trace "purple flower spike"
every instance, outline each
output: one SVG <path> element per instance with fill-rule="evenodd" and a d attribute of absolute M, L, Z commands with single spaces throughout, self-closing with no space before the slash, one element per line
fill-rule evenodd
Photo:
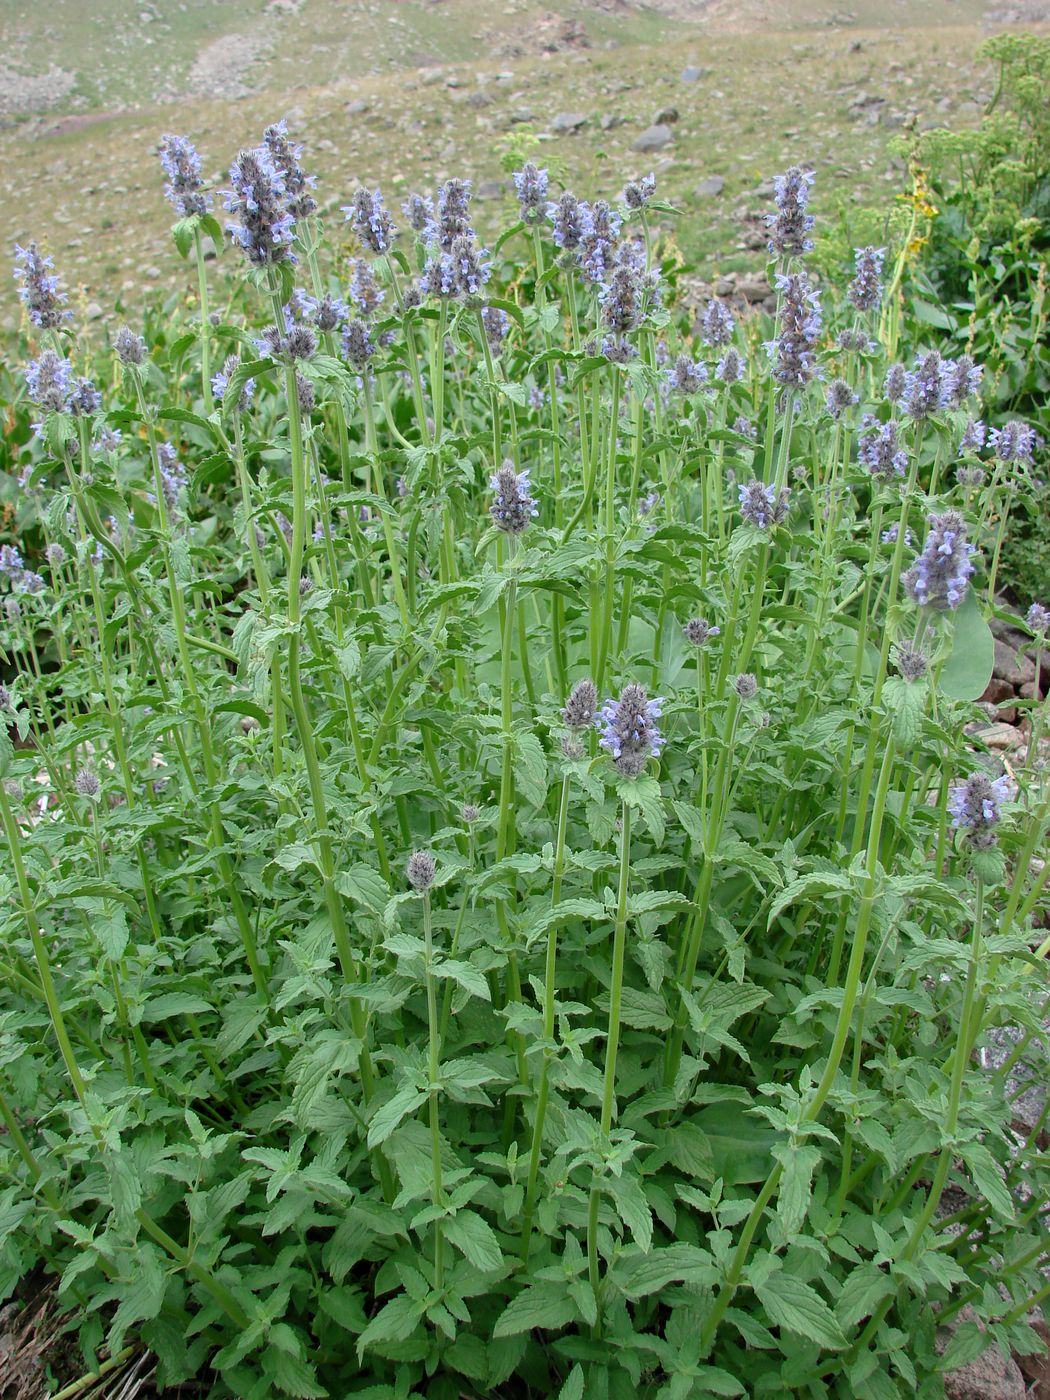
<path fill-rule="evenodd" d="M 594 722 L 600 734 L 600 744 L 610 753 L 620 774 L 633 780 L 642 774 L 649 757 L 658 757 L 666 739 L 660 734 L 657 722 L 662 716 L 663 698 L 649 699 L 644 688 L 636 683 L 629 683 L 622 690 L 618 701 L 608 699 Z"/>
<path fill-rule="evenodd" d="M 923 551 L 902 578 L 908 593 L 917 604 L 941 611 L 953 610 L 959 606 L 965 596 L 969 579 L 975 570 L 971 558 L 976 549 L 966 540 L 966 521 L 959 511 L 950 510 L 930 517 L 928 534 Z"/>

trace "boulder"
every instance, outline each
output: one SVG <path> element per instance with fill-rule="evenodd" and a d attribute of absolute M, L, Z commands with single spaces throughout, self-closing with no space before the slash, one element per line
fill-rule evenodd
<path fill-rule="evenodd" d="M 993 676 L 1006 681 L 1013 687 L 1019 687 L 1033 682 L 1035 678 L 1035 666 L 1033 661 L 1001 638 L 996 637 L 994 643 L 994 655 Z"/>
<path fill-rule="evenodd" d="M 563 134 L 577 131 L 587 123 L 589 117 L 583 113 L 575 112 L 571 113 L 560 113 L 554 117 L 551 123 L 552 131 Z"/>
<path fill-rule="evenodd" d="M 715 175 L 707 177 L 698 184 L 694 192 L 695 196 L 700 199 L 717 197 L 724 191 L 725 181 L 723 177 Z"/>
<path fill-rule="evenodd" d="M 1027 1390 L 1023 1375 L 1014 1360 L 992 1344 L 980 1357 L 964 1366 L 945 1374 L 944 1380 L 946 1400 L 1026 1400 Z M 957 1326 L 976 1321 L 976 1314 L 968 1304 L 957 1315 L 948 1326 L 938 1329 L 937 1350 L 943 1354 Z"/>
<path fill-rule="evenodd" d="M 679 118 L 679 113 L 676 107 L 667 107 L 659 110 L 654 117 L 654 125 L 672 125 L 678 122 Z"/>
<path fill-rule="evenodd" d="M 770 294 L 769 282 L 765 276 L 745 276 L 738 279 L 735 289 L 736 293 L 751 303 L 759 303 L 764 301 Z"/>
<path fill-rule="evenodd" d="M 673 142 L 673 134 L 670 127 L 665 124 L 657 124 L 648 128 L 637 137 L 632 146 L 633 151 L 641 153 L 655 153 L 663 150 Z"/>

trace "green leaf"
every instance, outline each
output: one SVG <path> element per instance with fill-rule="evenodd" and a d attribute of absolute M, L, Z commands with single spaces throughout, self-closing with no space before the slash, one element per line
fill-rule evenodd
<path fill-rule="evenodd" d="M 686 1120 L 669 1131 L 667 1145 L 665 1149 L 668 1159 L 681 1171 L 691 1178 L 712 1183 L 716 1176 L 711 1146 L 708 1136 L 696 1122 Z"/>
<path fill-rule="evenodd" d="M 453 1217 L 445 1221 L 443 1227 L 446 1238 L 463 1253 L 472 1266 L 482 1272 L 493 1272 L 499 1269 L 504 1261 L 496 1236 L 491 1228 L 481 1216 L 469 1210 L 461 1210 Z"/>
<path fill-rule="evenodd" d="M 369 1148 L 378 1146 L 389 1137 L 405 1117 L 414 1112 L 427 1098 L 427 1094 L 412 1087 L 406 1087 L 398 1092 L 375 1111 L 369 1124 L 367 1139 Z"/>
<path fill-rule="evenodd" d="M 992 677 L 994 662 L 994 638 L 987 622 L 980 610 L 974 590 L 970 587 L 962 604 L 955 613 L 951 652 L 941 669 L 939 687 L 942 694 L 952 699 L 972 701 L 980 698 Z"/>
<path fill-rule="evenodd" d="M 813 1174 L 821 1158 L 820 1150 L 814 1146 L 790 1142 L 776 1146 L 774 1154 L 783 1166 L 777 1205 L 777 1213 L 786 1234 L 793 1235 L 799 1231 L 807 1213 L 812 1195 L 812 1182 Z"/>
<path fill-rule="evenodd" d="M 983 1354 L 993 1343 L 994 1339 L 990 1333 L 975 1321 L 967 1321 L 960 1324 L 953 1334 L 942 1355 L 938 1358 L 937 1369 L 944 1373 L 967 1366 Z"/>
<path fill-rule="evenodd" d="M 374 912 L 381 913 L 385 908 L 390 896 L 389 888 L 378 871 L 369 866 L 359 863 L 337 875 L 335 881 L 337 891 Z"/>
<path fill-rule="evenodd" d="M 400 1294 L 388 1302 L 372 1320 L 358 1339 L 357 1346 L 359 1360 L 370 1345 L 381 1342 L 398 1342 L 407 1340 L 415 1330 L 425 1305 L 407 1294 Z"/>
<path fill-rule="evenodd" d="M 546 758 L 539 740 L 535 734 L 515 730 L 513 737 L 514 747 L 519 763 L 515 776 L 517 785 L 526 799 L 534 807 L 541 807 L 546 798 L 548 782 Z"/>
<path fill-rule="evenodd" d="M 119 961 L 123 955 L 129 940 L 126 912 L 122 906 L 99 911 L 92 921 L 92 927 L 105 956 L 114 961 Z"/>
<path fill-rule="evenodd" d="M 309 1400 L 313 1397 L 326 1397 L 329 1393 L 320 1383 L 312 1367 L 303 1359 L 271 1345 L 264 1354 L 263 1363 L 266 1371 L 281 1391 L 300 1400 Z"/>
<path fill-rule="evenodd" d="M 637 779 L 620 781 L 617 785 L 617 792 L 622 801 L 640 810 L 647 829 L 657 847 L 661 846 L 664 840 L 665 820 L 660 785 L 656 778 L 649 774 L 644 774 Z"/>
<path fill-rule="evenodd" d="M 1000 1168 L 987 1148 L 983 1144 L 971 1142 L 959 1146 L 958 1153 L 967 1166 L 976 1186 L 996 1215 L 1005 1220 L 1013 1220 L 1015 1215 L 1013 1199 L 1006 1185 Z"/>
<path fill-rule="evenodd" d="M 856 1268 L 847 1276 L 835 1305 L 835 1313 L 841 1326 L 845 1329 L 851 1329 L 863 1319 L 871 1315 L 882 1300 L 894 1291 L 894 1281 L 874 1263 L 864 1262 Z"/>
<path fill-rule="evenodd" d="M 501 1338 L 528 1331 L 534 1328 L 557 1329 L 568 1325 L 577 1319 L 577 1309 L 563 1286 L 547 1283 L 537 1283 L 527 1287 L 509 1303 L 495 1323 L 492 1337 Z"/>
<path fill-rule="evenodd" d="M 605 1191 L 611 1196 L 617 1213 L 630 1232 L 636 1244 L 645 1254 L 651 1248 L 653 1233 L 652 1215 L 640 1183 L 636 1177 L 624 1175 L 618 1178 L 610 1177 L 604 1184 Z"/>
<path fill-rule="evenodd" d="M 486 980 L 480 971 L 469 962 L 448 959 L 434 966 L 433 971 L 434 976 L 453 980 L 471 994 L 487 1001 L 491 1001 L 490 989 Z"/>
<path fill-rule="evenodd" d="M 644 1254 L 626 1254 L 616 1263 L 612 1277 L 616 1285 L 627 1298 L 635 1299 L 655 1293 L 672 1283 L 689 1283 L 699 1285 L 711 1285 L 716 1275 L 716 1268 L 709 1254 L 696 1246 L 682 1243 L 656 1249 Z"/>
<path fill-rule="evenodd" d="M 770 1319 L 774 1324 L 793 1333 L 804 1336 L 821 1346 L 834 1350 L 845 1347 L 846 1339 L 838 1322 L 825 1301 L 812 1287 L 796 1277 L 781 1270 L 755 1286 L 754 1290 Z"/>
<path fill-rule="evenodd" d="M 141 1019 L 145 1022 L 153 1022 L 184 1014 L 199 1014 L 209 1012 L 213 1009 L 210 1003 L 201 996 L 183 992 L 169 992 L 150 999 L 143 1006 Z"/>
<path fill-rule="evenodd" d="M 195 222 L 192 218 L 184 218 L 177 221 L 172 227 L 172 236 L 179 254 L 183 259 L 188 258 L 189 254 L 193 247 L 194 238 Z"/>
<path fill-rule="evenodd" d="M 764 1181 L 773 1165 L 773 1149 L 778 1140 L 777 1135 L 764 1123 L 751 1115 L 744 1104 L 730 1102 L 712 1103 L 695 1115 L 692 1121 L 703 1129 L 709 1144 L 716 1174 L 729 1186 Z"/>
<path fill-rule="evenodd" d="M 776 919 L 789 905 L 802 899 L 813 900 L 821 895 L 846 896 L 854 891 L 854 883 L 847 874 L 833 871 L 821 871 L 809 874 L 793 881 L 783 889 L 771 907 L 767 921 L 767 929 L 771 929 Z"/>
<path fill-rule="evenodd" d="M 558 1400 L 583 1400 L 584 1392 L 584 1374 L 581 1364 L 575 1363 L 558 1395 Z"/>

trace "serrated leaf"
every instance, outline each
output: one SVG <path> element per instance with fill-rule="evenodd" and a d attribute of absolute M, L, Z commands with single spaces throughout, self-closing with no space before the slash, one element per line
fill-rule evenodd
<path fill-rule="evenodd" d="M 808 1210 L 812 1194 L 812 1182 L 813 1174 L 821 1158 L 820 1150 L 815 1146 L 790 1142 L 776 1146 L 773 1152 L 783 1167 L 777 1202 L 777 1214 L 787 1235 L 795 1235 L 800 1229 Z"/>
<path fill-rule="evenodd" d="M 119 961 L 125 952 L 129 939 L 126 913 L 122 906 L 99 910 L 92 922 L 92 926 L 104 954 L 108 958 L 114 961 Z"/>
<path fill-rule="evenodd" d="M 874 1263 L 865 1262 L 851 1271 L 844 1282 L 835 1306 L 836 1317 L 843 1329 L 851 1329 L 863 1319 L 871 1315 L 882 1300 L 894 1291 L 894 1281 Z"/>
<path fill-rule="evenodd" d="M 201 996 L 183 992 L 171 992 L 149 999 L 145 1004 L 142 1011 L 142 1021 L 147 1022 L 159 1021 L 181 1014 L 199 1014 L 208 1012 L 213 1009 L 210 1003 Z"/>
<path fill-rule="evenodd" d="M 584 1373 L 580 1363 L 575 1363 L 558 1394 L 558 1400 L 583 1400 L 584 1392 Z"/>
<path fill-rule="evenodd" d="M 340 894 L 350 898 L 373 912 L 380 913 L 384 910 L 390 897 L 390 889 L 378 871 L 359 862 L 347 870 L 339 872 L 335 880 L 336 888 Z"/>
<path fill-rule="evenodd" d="M 610 1177 L 604 1182 L 604 1189 L 612 1198 L 615 1210 L 631 1234 L 635 1242 L 644 1254 L 651 1248 L 653 1233 L 652 1214 L 641 1185 L 636 1177 L 629 1175 Z"/>
<path fill-rule="evenodd" d="M 411 1087 L 406 1087 L 398 1092 L 374 1112 L 369 1124 L 367 1139 L 369 1148 L 377 1147 L 389 1137 L 405 1117 L 414 1112 L 428 1098 L 426 1093 Z"/>
<path fill-rule="evenodd" d="M 1012 1220 L 1015 1215 L 1014 1201 L 1004 1180 L 1002 1172 L 989 1151 L 982 1143 L 970 1142 L 959 1146 L 958 1153 L 967 1166 L 976 1186 L 996 1215 L 1005 1220 Z"/>
<path fill-rule="evenodd" d="M 415 1330 L 423 1311 L 423 1304 L 407 1294 L 400 1294 L 388 1302 L 371 1321 L 358 1339 L 357 1348 L 359 1360 L 370 1345 L 381 1342 L 397 1342 L 407 1340 Z"/>
<path fill-rule="evenodd" d="M 710 1254 L 696 1246 L 682 1243 L 652 1250 L 648 1253 L 626 1254 L 617 1262 L 613 1272 L 613 1281 L 626 1297 L 635 1299 L 652 1294 L 672 1283 L 710 1284 L 717 1273 Z"/>
<path fill-rule="evenodd" d="M 461 1210 L 453 1217 L 446 1220 L 443 1225 L 445 1236 L 465 1257 L 480 1272 L 493 1272 L 499 1269 L 503 1262 L 503 1256 L 494 1232 L 481 1216 L 469 1210 Z"/>
<path fill-rule="evenodd" d="M 453 980 L 471 994 L 487 1001 L 491 1001 L 490 989 L 485 978 L 479 970 L 470 963 L 466 961 L 446 959 L 432 968 L 434 976 Z"/>
<path fill-rule="evenodd" d="M 577 1309 L 564 1287 L 550 1283 L 536 1283 L 527 1287 L 509 1303 L 495 1323 L 492 1336 L 497 1339 L 539 1328 L 550 1330 L 563 1328 L 577 1319 Z"/>
<path fill-rule="evenodd" d="M 753 1288 L 770 1319 L 777 1326 L 807 1338 L 826 1348 L 837 1350 L 846 1346 L 846 1339 L 839 1324 L 828 1305 L 815 1289 L 795 1276 L 780 1270 Z"/>

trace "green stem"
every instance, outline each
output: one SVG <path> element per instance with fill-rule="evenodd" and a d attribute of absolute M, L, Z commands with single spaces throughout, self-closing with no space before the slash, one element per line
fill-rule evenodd
<path fill-rule="evenodd" d="M 600 1134 L 603 1145 L 607 1145 L 615 1110 L 615 1082 L 619 1037 L 625 954 L 629 883 L 631 807 L 625 799 L 621 805 L 621 819 L 619 877 L 611 972 L 609 1016 L 605 1058 L 603 1094 L 600 1123 Z M 589 1279 L 598 1308 L 598 1321 L 594 1330 L 600 1335 L 601 1310 L 600 1305 L 600 1281 L 597 1237 L 601 1189 L 600 1180 L 596 1171 L 589 1198 L 587 1246 Z"/>
<path fill-rule="evenodd" d="M 523 1263 L 527 1264 L 531 1245 L 531 1233 L 537 1193 L 545 1117 L 549 1094 L 549 1073 L 554 1050 L 557 943 L 557 923 L 552 920 L 547 939 L 544 988 L 543 1057 L 535 1114 L 523 1214 L 521 1253 Z M 565 842 L 570 791 L 570 777 L 567 772 L 563 778 L 559 809 L 553 871 L 551 909 L 556 909 L 559 902 L 565 855 Z"/>

